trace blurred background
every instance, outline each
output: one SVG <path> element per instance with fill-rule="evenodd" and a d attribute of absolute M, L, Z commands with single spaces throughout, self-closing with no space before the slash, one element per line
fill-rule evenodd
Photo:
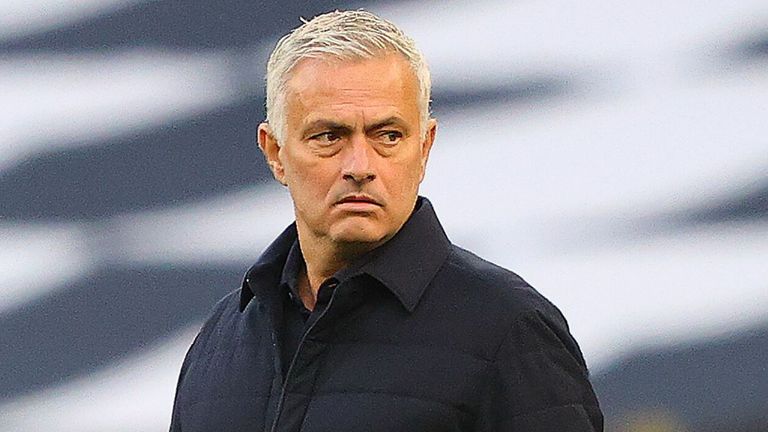
<path fill-rule="evenodd" d="M 418 41 L 434 74 L 434 112 L 440 127 L 422 193 L 431 198 L 452 241 L 521 274 L 562 309 L 584 351 L 611 432 L 768 431 L 768 3 L 763 0 L 717 1 L 679 0 L 560 2 L 546 0 L 402 1 L 4 0 L 0 4 L 0 431 L 167 431 L 177 375 L 187 347 L 216 299 L 239 286 L 242 274 L 292 218 L 289 196 L 270 177 L 255 144 L 256 126 L 263 118 L 263 79 L 265 59 L 278 38 L 306 18 L 337 8 L 366 8 L 398 23 Z"/>

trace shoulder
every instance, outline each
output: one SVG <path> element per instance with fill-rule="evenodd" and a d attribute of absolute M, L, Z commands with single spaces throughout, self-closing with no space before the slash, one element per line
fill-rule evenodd
<path fill-rule="evenodd" d="M 211 311 L 203 323 L 200 330 L 188 352 L 188 359 L 196 355 L 207 346 L 212 343 L 214 344 L 218 342 L 216 336 L 235 326 L 235 320 L 239 319 L 239 303 L 241 287 L 232 291 L 219 300 L 213 307 Z"/>
<path fill-rule="evenodd" d="M 482 258 L 471 252 L 454 245 L 436 278 L 443 285 L 451 286 L 464 299 L 469 299 L 488 314 L 506 317 L 505 322 L 518 316 L 535 311 L 548 315 L 562 317 L 560 311 L 545 297 L 518 274 Z"/>
<path fill-rule="evenodd" d="M 439 318 L 442 326 L 450 329 L 454 335 L 464 335 L 463 339 L 485 358 L 493 358 L 507 339 L 528 338 L 533 341 L 546 339 L 551 343 L 553 334 L 558 346 L 564 346 L 579 358 L 580 354 L 570 335 L 567 322 L 558 308 L 544 296 L 516 273 L 493 263 L 457 246 L 452 246 L 450 252 L 433 279 L 422 300 L 424 310 Z"/>
<path fill-rule="evenodd" d="M 213 307 L 209 315 L 205 320 L 202 331 L 214 327 L 223 320 L 225 321 L 231 318 L 235 313 L 239 311 L 239 304 L 242 288 L 238 288 L 231 291 L 217 302 Z"/>

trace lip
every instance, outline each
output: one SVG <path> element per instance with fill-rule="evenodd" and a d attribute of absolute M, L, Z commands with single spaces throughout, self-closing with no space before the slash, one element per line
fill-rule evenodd
<path fill-rule="evenodd" d="M 366 209 L 374 206 L 378 207 L 382 207 L 382 204 L 371 196 L 363 194 L 351 194 L 344 197 L 335 203 L 336 206 L 341 206 L 345 208 L 355 208 Z"/>

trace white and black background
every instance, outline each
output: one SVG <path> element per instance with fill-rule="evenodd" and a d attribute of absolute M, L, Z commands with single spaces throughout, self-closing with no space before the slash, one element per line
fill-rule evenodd
<path fill-rule="evenodd" d="M 333 9 L 365 8 L 394 21 L 415 38 L 430 63 L 434 81 L 434 113 L 440 124 L 422 193 L 431 198 L 451 240 L 522 275 L 563 310 L 584 352 L 611 432 L 755 432 L 768 430 L 768 3 L 763 0 L 718 1 L 676 0 L 566 2 L 547 0 L 410 1 L 82 0 L 3 0 L 0 4 L 0 431 L 166 431 L 176 382 L 183 354 L 215 301 L 239 285 L 242 274 L 293 217 L 289 196 L 270 176 L 255 144 L 256 126 L 263 118 L 263 73 L 267 55 L 278 38 L 305 18 Z"/>

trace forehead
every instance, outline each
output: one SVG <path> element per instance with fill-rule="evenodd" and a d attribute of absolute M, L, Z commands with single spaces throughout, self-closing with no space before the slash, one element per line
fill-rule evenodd
<path fill-rule="evenodd" d="M 338 107 L 358 107 L 395 106 L 403 110 L 418 109 L 418 82 L 410 65 L 402 55 L 394 53 L 368 59 L 343 60 L 327 58 L 314 58 L 301 60 L 292 71 L 286 83 L 286 106 L 289 111 L 316 110 Z"/>

